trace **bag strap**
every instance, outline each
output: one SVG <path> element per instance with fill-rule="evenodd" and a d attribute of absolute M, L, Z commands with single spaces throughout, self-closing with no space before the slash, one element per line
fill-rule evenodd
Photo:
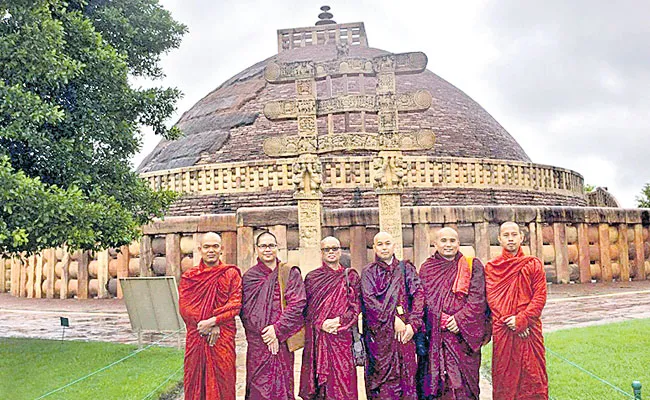
<path fill-rule="evenodd" d="M 468 263 L 468 264 L 470 275 L 470 277 L 472 273 L 472 269 L 473 261 L 475 257 L 465 257 Z"/>
<path fill-rule="evenodd" d="M 278 282 L 280 291 L 280 295 L 281 305 L 282 311 L 286 306 L 285 292 L 289 279 L 291 270 L 295 267 L 296 268 L 298 266 L 291 266 L 286 263 L 280 263 L 277 268 L 278 268 Z"/>

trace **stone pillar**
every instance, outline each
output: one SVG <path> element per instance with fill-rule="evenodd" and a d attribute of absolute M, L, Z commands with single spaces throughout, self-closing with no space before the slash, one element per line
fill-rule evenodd
<path fill-rule="evenodd" d="M 401 151 L 381 151 L 372 163 L 374 185 L 379 198 L 379 218 L 380 230 L 388 232 L 393 236 L 395 243 L 395 255 L 401 260 L 403 256 L 403 249 L 401 207 L 401 195 L 404 178 L 404 164 Z"/>
<path fill-rule="evenodd" d="M 254 247 L 254 233 L 252 227 L 242 226 L 237 228 L 237 264 L 241 271 L 244 272 L 248 270 L 253 264 L 255 260 Z"/>
<path fill-rule="evenodd" d="M 557 283 L 569 283 L 570 275 L 568 260 L 568 254 L 566 234 L 566 227 L 565 223 L 553 223 L 555 258 L 555 266 Z"/>
<path fill-rule="evenodd" d="M 321 238 L 321 222 L 322 208 L 320 199 L 298 199 L 299 246 L 299 265 L 304 276 L 307 273 L 321 266 L 320 244 Z"/>
<path fill-rule="evenodd" d="M 578 246 L 578 262 L 580 274 L 580 283 L 591 283 L 591 270 L 589 248 L 588 229 L 588 225 L 584 223 L 577 224 Z"/>
<path fill-rule="evenodd" d="M 634 262 L 635 274 L 634 280 L 646 280 L 645 264 L 644 249 L 643 232 L 643 228 L 642 224 L 634 224 L 634 238 L 635 258 Z"/>
<path fill-rule="evenodd" d="M 151 268 L 153 260 L 152 236 L 148 235 L 143 235 L 141 239 L 140 246 L 140 257 L 139 261 L 140 277 L 148 277 L 152 276 Z"/>

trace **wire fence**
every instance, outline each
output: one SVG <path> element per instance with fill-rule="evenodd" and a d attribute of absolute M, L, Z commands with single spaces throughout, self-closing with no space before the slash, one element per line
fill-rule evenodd
<path fill-rule="evenodd" d="M 171 336 L 179 333 L 181 331 L 180 329 L 164 336 L 160 339 L 142 348 L 138 349 L 119 359 L 105 366 L 85 375 L 66 384 L 60 387 L 50 391 L 36 398 L 35 400 L 39 400 L 59 392 L 67 388 L 85 380 L 129 359 L 146 350 L 156 345 L 158 345 L 166 339 Z M 161 386 L 172 378 L 171 377 L 166 381 Z"/>
<path fill-rule="evenodd" d="M 639 388 L 638 397 L 634 394 L 630 394 L 621 388 L 606 380 L 600 377 L 594 373 L 577 364 L 566 358 L 554 351 L 545 346 L 546 351 L 553 356 L 565 363 L 571 366 L 576 368 L 582 372 L 588 375 L 601 383 L 608 386 L 623 396 L 629 398 L 639 400 L 641 399 L 640 394 L 640 383 Z M 549 398 L 552 400 L 557 399 L 554 397 L 549 395 Z"/>

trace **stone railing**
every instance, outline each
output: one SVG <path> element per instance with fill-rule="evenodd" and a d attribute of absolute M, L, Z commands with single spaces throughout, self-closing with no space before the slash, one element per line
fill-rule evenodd
<path fill-rule="evenodd" d="M 526 190 L 537 191 L 584 198 L 582 176 L 574 171 L 551 166 L 506 160 L 442 157 L 414 156 L 403 156 L 405 167 L 405 186 L 415 188 L 460 188 Z M 168 189 L 183 193 L 203 194 L 255 192 L 273 190 L 293 190 L 292 177 L 292 168 L 295 158 L 276 160 L 213 164 L 158 171 L 140 174 L 155 189 Z M 325 190 L 329 188 L 372 188 L 372 156 L 355 156 L 353 157 L 323 157 L 323 186 Z"/>
<path fill-rule="evenodd" d="M 445 225 L 458 229 L 462 253 L 479 257 L 483 262 L 500 254 L 497 238 L 499 224 L 505 221 L 517 221 L 525 235 L 524 251 L 543 260 L 548 281 L 555 283 L 588 283 L 650 279 L 650 209 L 589 208 L 585 207 L 467 206 L 463 207 L 402 207 L 404 257 L 410 259 L 418 266 L 433 252 L 433 239 L 436 231 Z M 44 297 L 77 298 L 121 296 L 117 282 L 120 277 L 166 275 L 180 277 L 181 272 L 198 263 L 197 238 L 201 232 L 218 231 L 223 237 L 223 262 L 236 263 L 244 271 L 255 262 L 254 239 L 262 230 L 270 230 L 278 237 L 280 259 L 297 264 L 299 248 L 297 207 L 276 207 L 272 208 L 240 208 L 236 214 L 208 215 L 197 217 L 170 217 L 143 227 L 142 240 L 117 250 L 112 249 L 94 254 L 90 252 L 77 252 L 70 254 L 61 249 L 49 250 L 31 257 L 0 259 L 0 292 L 10 291 L 14 296 L 39 298 Z M 373 258 L 372 239 L 378 231 L 378 211 L 375 207 L 354 209 L 326 210 L 323 215 L 322 236 L 334 235 L 341 241 L 346 258 L 353 268 L 360 269 Z"/>

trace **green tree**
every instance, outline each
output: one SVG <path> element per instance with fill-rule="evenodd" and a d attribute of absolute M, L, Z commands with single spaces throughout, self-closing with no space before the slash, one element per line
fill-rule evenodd
<path fill-rule="evenodd" d="M 650 183 L 646 183 L 642 189 L 641 194 L 641 195 L 636 197 L 637 205 L 638 207 L 643 208 L 650 208 Z"/>
<path fill-rule="evenodd" d="M 36 251 L 65 243 L 74 248 L 88 249 L 126 244 L 136 238 L 141 225 L 164 213 L 175 197 L 171 192 L 153 192 L 132 170 L 129 160 L 141 146 L 140 127 L 149 126 L 158 134 L 172 139 L 180 133 L 174 128 L 168 130 L 165 125 L 182 93 L 174 88 L 134 88 L 129 83 L 129 76 L 163 77 L 159 64 L 160 56 L 178 45 L 186 29 L 154 0 L 8 0 L 0 0 L 0 252 Z"/>
<path fill-rule="evenodd" d="M 595 190 L 596 187 L 593 185 L 584 183 L 583 189 L 584 193 L 589 193 Z"/>

